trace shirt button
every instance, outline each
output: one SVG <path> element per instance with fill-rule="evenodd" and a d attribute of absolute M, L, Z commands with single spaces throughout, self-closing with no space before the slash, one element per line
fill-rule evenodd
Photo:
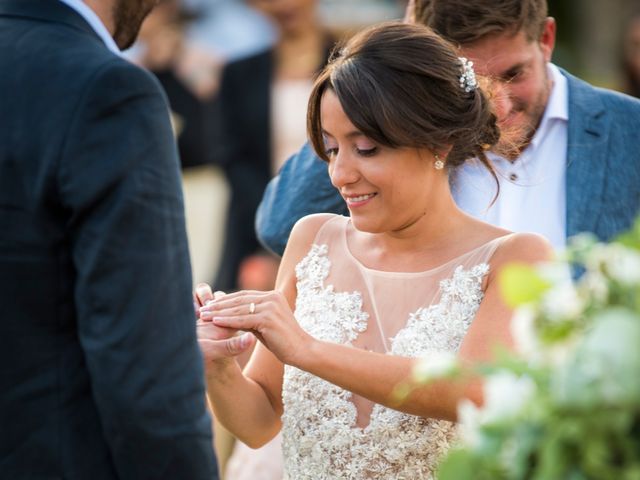
<path fill-rule="evenodd" d="M 511 173 L 509 176 L 510 181 L 514 182 L 518 179 L 518 175 L 515 173 Z"/>

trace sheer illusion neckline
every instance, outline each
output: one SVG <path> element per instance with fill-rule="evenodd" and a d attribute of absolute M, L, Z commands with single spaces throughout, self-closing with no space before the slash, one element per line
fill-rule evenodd
<path fill-rule="evenodd" d="M 433 275 L 439 272 L 463 258 L 467 257 L 480 250 L 487 247 L 495 242 L 504 240 L 505 238 L 514 234 L 513 232 L 496 237 L 480 245 L 437 266 L 424 270 L 416 272 L 403 272 L 374 269 L 367 266 L 353 254 L 347 238 L 349 226 L 353 226 L 351 220 L 347 217 L 341 237 L 344 249 L 348 257 L 361 269 L 369 273 L 390 278 L 412 278 Z"/>

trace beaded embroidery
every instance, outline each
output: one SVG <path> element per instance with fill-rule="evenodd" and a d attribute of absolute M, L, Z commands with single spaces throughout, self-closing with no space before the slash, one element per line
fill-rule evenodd
<path fill-rule="evenodd" d="M 363 479 L 368 478 L 401 480 L 430 479 L 439 460 L 456 438 L 456 428 L 454 423 L 410 415 L 375 404 L 368 424 L 364 429 L 356 426 L 357 410 L 351 399 L 351 393 L 308 373 L 285 365 L 283 389 L 284 414 L 282 418 L 283 451 L 288 479 L 295 480 Z M 467 270 L 458 265 L 450 278 L 440 282 L 442 294 L 439 302 L 410 314 L 406 326 L 392 339 L 391 354 L 412 357 L 427 355 L 431 352 L 456 352 L 483 299 L 482 280 L 490 269 L 485 262 Z M 369 315 L 362 311 L 362 295 L 358 292 L 335 292 L 333 286 L 324 284 L 331 266 L 326 245 L 314 245 L 308 254 L 296 267 L 297 285 L 296 318 L 305 330 L 318 339 L 350 345 L 366 329 Z"/>

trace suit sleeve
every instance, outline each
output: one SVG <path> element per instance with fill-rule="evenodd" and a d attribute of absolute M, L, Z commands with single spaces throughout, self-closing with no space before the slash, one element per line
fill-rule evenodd
<path fill-rule="evenodd" d="M 330 181 L 326 164 L 314 154 L 311 147 L 307 142 L 300 151 L 288 159 L 277 176 L 272 179 L 266 189 L 258 209 L 256 217 L 256 229 L 258 237 L 263 245 L 278 255 L 282 255 L 294 224 L 301 218 L 307 215 L 315 213 L 326 213 L 347 214 L 348 210 L 342 198 Z"/>
<path fill-rule="evenodd" d="M 58 172 L 59 190 L 67 216 L 73 263 L 76 270 L 75 299 L 79 338 L 85 354 L 93 394 L 116 469 L 122 479 L 217 479 L 217 466 L 212 447 L 211 422 L 206 410 L 202 362 L 197 343 L 191 293 L 191 277 L 177 153 L 169 120 L 167 103 L 156 81 L 147 73 L 118 58 L 98 71 L 89 83 L 69 128 Z"/>

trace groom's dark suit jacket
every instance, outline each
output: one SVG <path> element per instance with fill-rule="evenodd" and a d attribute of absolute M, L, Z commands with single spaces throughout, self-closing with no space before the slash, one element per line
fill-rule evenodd
<path fill-rule="evenodd" d="M 0 479 L 217 479 L 209 418 L 205 409 L 202 361 L 197 345 L 191 296 L 191 281 L 177 156 L 165 99 L 154 78 L 111 52 L 79 14 L 57 0 L 0 0 Z"/>

